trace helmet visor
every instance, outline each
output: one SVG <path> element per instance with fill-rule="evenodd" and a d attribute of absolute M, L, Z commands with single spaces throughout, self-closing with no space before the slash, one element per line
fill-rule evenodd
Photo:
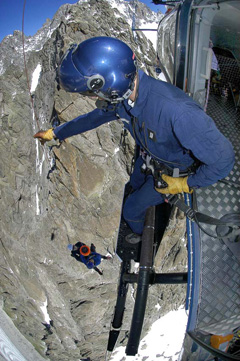
<path fill-rule="evenodd" d="M 82 90 L 84 93 L 87 88 L 87 80 L 78 70 L 74 65 L 72 61 L 72 53 L 75 51 L 76 47 L 72 46 L 66 53 L 63 57 L 58 68 L 58 82 L 61 87 L 62 88 L 66 91 L 71 92 L 76 92 L 80 93 Z"/>

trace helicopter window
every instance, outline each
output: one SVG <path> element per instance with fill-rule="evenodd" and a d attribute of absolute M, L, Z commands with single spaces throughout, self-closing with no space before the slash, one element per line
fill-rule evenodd
<path fill-rule="evenodd" d="M 165 76 L 173 83 L 174 62 L 175 52 L 175 39 L 176 19 L 177 11 L 171 13 L 165 18 L 160 22 L 158 29 L 158 41 L 157 45 L 158 53 L 158 57 L 163 69 L 162 70 Z"/>

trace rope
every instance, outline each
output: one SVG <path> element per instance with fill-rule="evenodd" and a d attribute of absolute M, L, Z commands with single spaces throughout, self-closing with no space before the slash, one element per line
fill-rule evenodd
<path fill-rule="evenodd" d="M 27 84 L 28 91 L 30 99 L 32 109 L 34 117 L 35 120 L 37 125 L 38 131 L 40 130 L 40 125 L 38 117 L 35 110 L 33 98 L 31 94 L 31 89 L 30 85 L 28 72 L 26 59 L 25 48 L 24 29 L 24 20 L 25 14 L 26 0 L 24 0 L 23 10 L 22 17 L 22 40 L 23 52 L 24 66 Z M 50 173 L 52 168 L 51 165 L 50 160 L 49 160 L 47 152 L 45 147 L 43 147 L 43 152 L 45 155 L 45 159 L 47 160 L 50 171 L 49 171 Z"/>
<path fill-rule="evenodd" d="M 222 219 L 218 219 L 194 210 L 194 209 L 187 205 L 177 195 L 173 195 L 165 198 L 165 202 L 166 202 L 179 208 L 191 221 L 195 221 L 199 228 L 205 233 L 209 236 L 213 238 L 221 238 L 222 240 L 227 239 L 231 236 L 235 236 L 239 235 L 240 231 L 240 218 L 235 219 L 234 217 L 231 217 L 230 221 L 226 221 Z M 223 236 L 217 234 L 217 236 L 210 233 L 203 228 L 200 223 L 217 226 L 225 226 L 229 228 L 228 233 Z"/>
<path fill-rule="evenodd" d="M 22 40 L 23 52 L 24 66 L 26 78 L 28 90 L 32 107 L 32 108 L 34 115 L 38 128 L 39 131 L 40 129 L 39 121 L 34 108 L 34 104 L 33 99 L 31 95 L 31 91 L 29 79 L 27 68 L 26 58 L 25 49 L 24 29 L 24 20 L 25 14 L 26 0 L 24 0 L 23 10 L 22 19 Z"/>
<path fill-rule="evenodd" d="M 23 49 L 24 67 L 26 76 L 27 84 L 28 91 L 31 103 L 33 113 L 37 126 L 38 130 L 41 130 L 40 126 L 39 119 L 36 113 L 33 100 L 31 93 L 31 89 L 29 79 L 27 66 L 25 50 L 24 30 L 24 18 L 25 14 L 26 0 L 24 0 L 23 10 L 22 17 L 22 43 Z M 49 167 L 49 170 L 47 178 L 51 180 L 49 176 L 50 173 L 52 173 L 52 168 L 50 160 L 48 156 L 46 148 L 42 144 L 43 150 L 44 155 L 45 153 L 45 158 Z M 55 186 L 57 191 L 60 193 L 60 192 L 55 174 L 52 174 L 52 182 Z M 69 218 L 69 215 L 67 209 L 65 209 L 65 212 Z M 56 147 L 58 147 L 62 144 L 60 142 L 60 145 Z"/>
<path fill-rule="evenodd" d="M 22 17 L 22 40 L 23 52 L 24 66 L 27 84 L 28 91 L 32 108 L 33 114 L 37 125 L 38 131 L 41 129 L 40 126 L 39 119 L 37 115 L 35 110 L 33 98 L 31 94 L 31 89 L 30 85 L 28 72 L 26 59 L 25 48 L 24 29 L 24 20 L 25 14 L 26 0 L 24 0 L 23 10 Z M 50 171 L 49 169 L 48 176 L 52 171 L 52 167 L 46 151 L 46 149 L 42 144 L 43 148 L 43 152 L 45 155 L 45 159 L 47 160 L 49 167 Z M 55 182 L 56 188 L 58 189 L 55 175 L 53 173 L 53 178 Z M 61 144 L 60 142 L 60 144 L 59 147 Z"/>

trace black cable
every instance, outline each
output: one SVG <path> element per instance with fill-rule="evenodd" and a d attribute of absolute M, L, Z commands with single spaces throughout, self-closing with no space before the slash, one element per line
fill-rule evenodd
<path fill-rule="evenodd" d="M 218 181 L 218 182 L 226 184 L 237 188 L 240 188 L 240 184 L 238 183 L 223 179 L 221 180 Z"/>
<path fill-rule="evenodd" d="M 199 220 L 198 222 L 197 217 L 194 217 L 194 220 L 198 226 L 200 230 L 209 236 L 215 239 L 219 239 L 222 237 L 215 236 L 207 231 L 201 226 Z"/>

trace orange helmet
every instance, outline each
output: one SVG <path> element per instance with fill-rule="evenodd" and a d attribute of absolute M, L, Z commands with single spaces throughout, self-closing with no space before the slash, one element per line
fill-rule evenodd
<path fill-rule="evenodd" d="M 89 247 L 86 245 L 82 245 L 80 248 L 80 254 L 84 256 L 88 256 L 91 252 Z"/>

